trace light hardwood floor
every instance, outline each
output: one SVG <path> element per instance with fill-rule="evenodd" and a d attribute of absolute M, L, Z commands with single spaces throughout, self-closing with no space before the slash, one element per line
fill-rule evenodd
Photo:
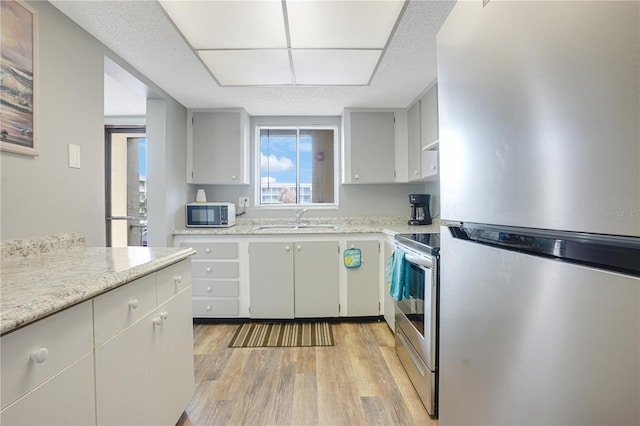
<path fill-rule="evenodd" d="M 194 326 L 194 341 L 196 394 L 177 425 L 183 426 L 196 425 L 420 425 L 437 426 L 438 422 L 428 416 L 395 353 L 393 335 L 385 322 L 352 323 L 347 322 L 332 324 L 335 346 L 306 348 L 227 348 L 228 344 L 238 325 L 219 324 Z"/>

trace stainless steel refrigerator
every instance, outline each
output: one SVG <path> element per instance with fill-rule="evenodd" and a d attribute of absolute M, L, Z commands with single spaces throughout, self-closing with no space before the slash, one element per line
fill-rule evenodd
<path fill-rule="evenodd" d="M 441 260 L 439 413 L 441 426 L 473 424 L 564 425 L 640 425 L 640 1 L 458 1 L 439 33 L 437 46 L 441 180 Z"/>

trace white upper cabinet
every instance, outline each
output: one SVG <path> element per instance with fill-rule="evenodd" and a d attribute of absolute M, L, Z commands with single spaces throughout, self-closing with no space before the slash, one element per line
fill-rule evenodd
<path fill-rule="evenodd" d="M 249 156 L 250 122 L 247 112 L 243 109 L 228 109 L 223 110 L 188 111 L 188 174 L 187 179 L 188 183 L 203 184 L 224 184 L 229 185 L 241 184 L 246 185 L 250 183 L 249 170 Z"/>
<path fill-rule="evenodd" d="M 421 162 L 422 141 L 421 134 L 421 101 L 418 99 L 408 111 L 407 117 L 408 137 L 408 181 L 418 181 L 422 179 Z"/>
<path fill-rule="evenodd" d="M 406 180 L 406 165 L 398 167 L 396 159 L 403 157 L 397 153 L 403 147 L 406 154 L 406 111 L 393 109 L 345 109 L 343 119 L 344 144 L 343 167 L 343 183 L 391 183 Z"/>
<path fill-rule="evenodd" d="M 422 97 L 420 101 L 421 105 L 421 119 L 422 125 L 421 130 L 422 146 L 423 148 L 428 147 L 439 140 L 438 113 L 438 105 L 437 84 L 434 84 Z"/>

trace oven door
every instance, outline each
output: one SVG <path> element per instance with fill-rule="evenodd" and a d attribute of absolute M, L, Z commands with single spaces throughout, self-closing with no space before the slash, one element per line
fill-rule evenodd
<path fill-rule="evenodd" d="M 437 305 L 437 278 L 436 263 L 431 256 L 419 254 L 402 248 L 405 253 L 405 259 L 409 264 L 409 272 L 406 283 L 409 287 L 409 299 L 404 297 L 397 302 L 396 313 L 396 327 L 402 330 L 404 335 L 430 371 L 436 371 L 436 327 Z"/>

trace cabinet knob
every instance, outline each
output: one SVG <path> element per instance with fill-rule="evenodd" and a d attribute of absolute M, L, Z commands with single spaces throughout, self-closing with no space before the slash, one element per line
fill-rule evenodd
<path fill-rule="evenodd" d="M 161 319 L 166 320 L 168 319 L 168 311 L 161 311 L 160 315 Z"/>
<path fill-rule="evenodd" d="M 209 305 L 207 305 L 205 309 L 208 311 L 211 311 L 211 306 Z"/>
<path fill-rule="evenodd" d="M 212 287 L 210 286 L 209 285 L 206 289 L 207 292 L 211 292 L 212 291 Z"/>
<path fill-rule="evenodd" d="M 175 278 L 175 282 L 176 284 L 180 284 L 182 280 L 182 279 L 181 275 L 177 275 Z"/>
<path fill-rule="evenodd" d="M 40 364 L 46 361 L 48 357 L 48 349 L 44 347 L 41 348 L 31 353 L 30 358 L 33 361 L 39 364 Z"/>
<path fill-rule="evenodd" d="M 436 165 L 432 165 L 431 168 L 431 170 L 435 170 L 433 171 L 437 170 L 437 166 Z"/>
<path fill-rule="evenodd" d="M 129 302 L 129 307 L 132 309 L 137 309 L 139 305 L 139 303 L 138 299 L 131 299 Z"/>
<path fill-rule="evenodd" d="M 211 252 L 211 249 L 210 248 L 206 248 L 205 250 L 205 254 L 206 252 L 207 254 Z"/>
<path fill-rule="evenodd" d="M 414 170 L 414 174 L 415 176 L 419 176 L 419 171 L 418 170 Z"/>
<path fill-rule="evenodd" d="M 212 272 L 212 268 L 211 267 L 207 267 L 206 270 L 207 274 L 208 273 Z"/>
<path fill-rule="evenodd" d="M 356 245 L 352 244 L 351 243 L 350 248 L 354 249 L 352 248 L 355 248 L 355 246 Z"/>
<path fill-rule="evenodd" d="M 159 316 L 157 316 L 153 318 L 153 324 L 156 326 L 160 326 L 162 323 L 162 318 Z"/>
<path fill-rule="evenodd" d="M 360 174 L 354 174 L 353 178 L 355 179 L 353 180 L 358 180 L 360 178 L 359 175 Z"/>
<path fill-rule="evenodd" d="M 291 248 L 289 248 L 291 247 L 287 245 L 286 247 L 285 245 L 285 251 L 288 252 L 289 252 Z"/>
<path fill-rule="evenodd" d="M 298 251 L 301 251 L 302 247 L 301 245 L 297 245 L 296 248 Z"/>
<path fill-rule="evenodd" d="M 237 178 L 237 176 L 236 175 L 232 175 L 231 178 L 234 182 Z"/>

